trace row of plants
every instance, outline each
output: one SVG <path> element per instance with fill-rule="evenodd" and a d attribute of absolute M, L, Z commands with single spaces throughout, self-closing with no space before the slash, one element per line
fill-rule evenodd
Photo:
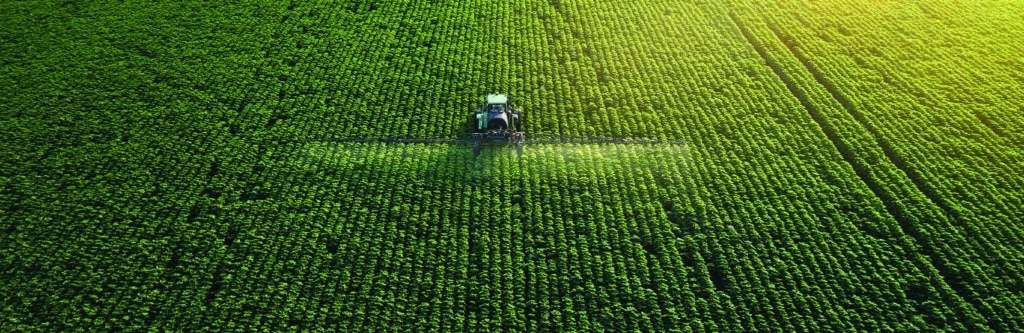
<path fill-rule="evenodd" d="M 999 31 L 1019 23 L 1004 18 L 999 10 L 970 5 L 932 4 L 888 4 L 885 11 L 869 10 L 855 2 L 837 1 L 806 7 L 784 2 L 768 10 L 759 5 L 737 5 L 746 21 L 765 22 L 758 35 L 767 43 L 776 45 L 768 53 L 788 64 L 785 72 L 802 77 L 801 89 L 816 90 L 828 123 L 843 129 L 835 131 L 864 161 L 867 171 L 879 185 L 888 204 L 901 212 L 903 223 L 953 289 L 985 318 L 976 320 L 1000 331 L 1019 326 L 1021 315 L 1017 272 L 1020 236 L 1016 226 L 1020 194 L 1014 159 L 1019 143 L 1014 134 L 1007 134 L 1000 126 L 1017 126 L 1006 116 L 1010 109 L 1012 77 L 1005 76 L 1009 51 L 996 48 L 982 56 L 972 57 L 969 66 L 961 66 L 965 49 L 975 45 L 988 48 L 1005 44 L 990 41 L 1008 37 L 984 31 Z M 984 25 L 965 25 L 963 12 Z M 895 15 L 905 18 L 893 22 Z"/>
<path fill-rule="evenodd" d="M 665 6 L 640 2 L 629 8 L 592 3 L 550 5 L 536 2 L 513 5 L 514 11 L 536 13 L 515 21 L 517 29 L 545 32 L 539 36 L 516 34 L 513 66 L 544 74 L 527 78 L 533 80 L 517 88 L 529 95 L 535 86 L 543 110 L 556 110 L 537 127 L 572 134 L 626 129 L 624 136 L 681 137 L 692 142 L 697 160 L 693 169 L 704 171 L 693 187 L 706 190 L 707 211 L 698 214 L 703 236 L 724 239 L 714 244 L 731 244 L 723 224 L 756 238 L 749 248 L 704 252 L 718 267 L 751 261 L 746 254 L 764 252 L 753 247 L 768 243 L 813 242 L 836 252 L 811 257 L 795 256 L 799 267 L 849 261 L 848 267 L 873 267 L 843 283 L 810 268 L 795 277 L 810 276 L 820 279 L 812 286 L 793 284 L 780 288 L 779 293 L 811 295 L 791 301 L 765 297 L 781 304 L 782 312 L 751 310 L 743 313 L 765 321 L 719 320 L 717 324 L 743 330 L 748 324 L 757 327 L 819 327 L 824 314 L 816 311 L 840 304 L 851 304 L 857 311 L 831 310 L 848 329 L 877 329 L 880 325 L 954 330 L 971 322 L 941 280 L 930 278 L 929 266 L 917 257 L 896 221 L 818 127 L 743 38 L 739 38 L 725 7 Z M 741 308 L 751 307 L 757 294 L 735 290 L 723 292 Z M 864 299 L 883 299 L 887 302 L 847 302 L 859 285 L 875 285 Z M 907 296 L 903 289 L 919 289 L 930 298 L 942 298 L 938 304 L 923 307 L 921 295 Z M 746 286 L 758 286 L 759 275 L 748 275 Z M 853 234 L 840 240 L 831 239 L 840 231 Z M 782 226 L 776 231 L 765 233 L 766 225 Z M 626 97 L 607 104 L 609 95 Z M 721 269 L 715 275 L 730 276 Z M 775 317 L 787 312 L 787 320 Z M 824 245 L 838 241 L 842 246 Z M 793 251 L 783 246 L 780 252 Z"/>
<path fill-rule="evenodd" d="M 956 331 L 974 327 L 956 297 L 875 194 L 743 39 L 720 4 L 565 2 L 313 2 L 298 3 L 178 4 L 137 8 L 127 4 L 96 3 L 55 16 L 77 31 L 110 22 L 110 27 L 72 50 L 93 56 L 49 59 L 44 65 L 73 70 L 39 75 L 39 65 L 2 79 L 23 78 L 21 92 L 0 101 L 23 114 L 2 124 L 15 145 L 0 149 L 3 170 L 2 277 L 3 331 L 175 330 L 208 331 L 442 331 L 897 330 Z M 528 144 L 521 158 L 505 147 L 488 148 L 476 159 L 468 146 L 446 145 L 306 142 L 309 137 L 450 137 L 462 130 L 464 118 L 482 97 L 482 90 L 500 90 L 516 96 L 528 113 L 528 131 L 563 135 L 682 139 L 689 144 Z M 58 91 L 30 92 L 48 82 L 69 82 Z M 40 31 L 19 32 L 53 50 Z M 11 59 L 37 64 L 23 54 Z M 129 60 L 103 64 L 113 56 Z"/>

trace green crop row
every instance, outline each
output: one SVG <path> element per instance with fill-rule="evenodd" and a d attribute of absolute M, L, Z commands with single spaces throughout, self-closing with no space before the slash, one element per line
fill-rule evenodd
<path fill-rule="evenodd" d="M 849 140 L 876 182 L 889 205 L 904 213 L 900 218 L 951 286 L 985 317 L 981 321 L 1000 331 L 1017 327 L 1024 316 L 1019 293 L 1020 229 L 1017 225 L 1021 196 L 1017 157 L 1020 145 L 1019 138 L 1003 129 L 1019 126 L 1013 117 L 1016 89 L 1004 89 L 1014 84 L 1012 59 L 1016 45 L 999 32 L 1020 23 L 1003 15 L 1004 9 L 940 2 L 930 3 L 870 4 L 847 1 L 833 1 L 806 7 L 792 3 L 736 5 L 750 22 L 766 21 L 758 36 L 776 46 L 769 54 L 790 64 L 784 71 L 805 77 L 799 86 L 818 91 L 816 99 L 828 105 L 826 121 L 844 129 L 836 131 L 842 140 Z M 965 60 L 971 49 L 990 49 L 986 55 Z M 978 26 L 967 25 L 965 20 L 984 23 Z"/>
<path fill-rule="evenodd" d="M 901 9 L 870 11 L 852 1 L 803 2 L 527 1 L 320 1 L 266 3 L 0 2 L 0 40 L 14 47 L 0 48 L 0 82 L 12 92 L 1 96 L 0 163 L 0 331 L 522 331 L 1004 331 L 1020 325 L 1015 221 L 1019 201 L 1012 149 L 1019 145 L 1019 119 L 1013 117 L 1015 88 L 1012 35 L 995 31 L 1014 22 L 971 5 L 970 17 L 992 19 L 977 31 L 964 27 L 950 3 L 873 4 Z M 508 147 L 488 147 L 475 159 L 469 146 L 455 144 L 315 142 L 308 138 L 357 137 L 456 138 L 485 90 L 510 93 L 527 113 L 527 135 L 667 139 L 677 144 L 527 144 L 521 157 Z M 949 47 L 986 33 L 1001 45 L 999 53 L 975 67 L 957 67 L 955 59 L 921 52 L 927 40 L 904 46 L 900 33 L 921 28 Z M 940 22 L 891 18 L 914 6 Z M 946 65 L 895 66 L 907 59 Z M 974 100 L 990 103 L 972 120 Z M 1004 72 L 976 89 L 988 72 Z"/>

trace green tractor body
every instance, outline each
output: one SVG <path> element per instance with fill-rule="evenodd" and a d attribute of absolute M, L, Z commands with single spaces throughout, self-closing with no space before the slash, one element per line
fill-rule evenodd
<path fill-rule="evenodd" d="M 474 111 L 473 115 L 476 124 L 473 134 L 473 146 L 474 156 L 479 155 L 482 146 L 504 144 L 513 145 L 517 148 L 517 152 L 521 153 L 524 137 L 522 131 L 523 117 L 522 110 L 517 108 L 509 97 L 504 94 L 488 94 L 482 107 Z"/>

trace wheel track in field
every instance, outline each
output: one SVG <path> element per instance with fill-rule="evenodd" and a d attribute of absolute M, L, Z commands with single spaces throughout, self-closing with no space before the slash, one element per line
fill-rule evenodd
<path fill-rule="evenodd" d="M 951 275 L 952 270 L 938 255 L 919 228 L 913 224 L 910 212 L 897 203 L 897 198 L 880 183 L 870 175 L 869 166 L 859 160 L 849 145 L 842 141 L 838 132 L 826 120 L 824 115 L 811 101 L 798 84 L 775 59 L 769 56 L 763 45 L 755 38 L 749 28 L 732 12 L 728 12 L 729 18 L 739 31 L 744 39 L 756 52 L 807 112 L 822 131 L 847 164 L 851 166 L 861 180 L 884 205 L 888 214 L 894 217 L 903 233 L 910 236 L 916 245 L 922 249 L 924 255 L 942 278 L 972 312 L 978 313 L 979 301 L 970 297 L 968 290 L 961 279 Z M 864 115 L 805 57 L 785 41 L 776 27 L 768 25 L 774 36 L 800 62 L 803 67 L 826 92 L 863 128 L 880 147 L 885 157 L 909 179 L 913 187 L 955 224 L 959 224 L 961 220 L 958 213 L 943 201 L 935 191 L 925 183 L 918 172 L 909 166 L 885 139 L 867 121 Z M 990 323 L 983 319 L 982 325 L 990 328 Z"/>
<path fill-rule="evenodd" d="M 787 43 L 776 27 L 769 25 L 776 38 L 783 42 L 786 47 L 823 88 L 842 106 L 844 110 L 854 118 L 861 127 L 865 128 L 882 150 L 886 157 L 906 175 L 920 192 L 924 194 L 929 201 L 941 209 L 945 215 L 953 219 L 958 224 L 961 220 L 959 213 L 946 203 L 934 189 L 924 181 L 923 177 L 912 167 L 907 164 L 904 159 L 867 119 L 854 105 L 852 101 L 847 98 L 830 81 L 825 78 L 824 74 L 813 65 L 808 58 Z"/>

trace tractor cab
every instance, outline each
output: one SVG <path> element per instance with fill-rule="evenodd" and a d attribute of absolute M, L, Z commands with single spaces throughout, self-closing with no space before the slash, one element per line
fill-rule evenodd
<path fill-rule="evenodd" d="M 481 145 L 502 143 L 515 145 L 520 154 L 524 137 L 522 131 L 522 111 L 516 108 L 514 104 L 506 94 L 488 94 L 482 107 L 474 111 L 474 119 L 473 139 L 474 155 L 479 154 Z"/>
<path fill-rule="evenodd" d="M 486 98 L 486 105 L 499 105 L 503 106 L 509 104 L 509 99 L 507 95 L 503 94 L 489 94 Z"/>
<path fill-rule="evenodd" d="M 477 125 L 476 132 L 503 131 L 511 130 L 516 131 L 520 124 L 520 111 L 516 110 L 512 111 L 512 105 L 507 95 L 501 94 L 489 94 L 486 98 L 484 106 L 476 113 Z"/>

